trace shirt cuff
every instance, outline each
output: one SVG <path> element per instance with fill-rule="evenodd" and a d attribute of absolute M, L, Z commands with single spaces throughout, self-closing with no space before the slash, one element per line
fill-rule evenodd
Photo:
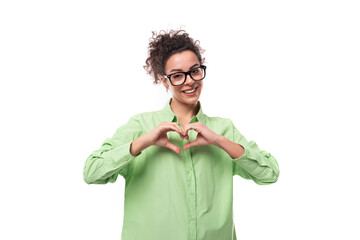
<path fill-rule="evenodd" d="M 265 163 L 261 151 L 260 153 L 253 150 L 245 146 L 240 145 L 244 148 L 245 152 L 244 151 L 243 155 L 238 158 L 232 160 L 241 165 L 242 163 L 245 164 L 246 160 L 255 161 L 261 166 L 267 166 L 269 165 Z M 271 156 L 268 152 L 265 156 L 265 157 L 269 158 Z"/>

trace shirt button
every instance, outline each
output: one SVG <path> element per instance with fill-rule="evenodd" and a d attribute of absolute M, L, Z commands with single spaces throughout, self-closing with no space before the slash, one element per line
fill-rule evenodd
<path fill-rule="evenodd" d="M 268 158 L 272 155 L 269 153 L 265 154 L 266 157 Z"/>
<path fill-rule="evenodd" d="M 192 168 L 190 167 L 188 167 L 188 171 L 192 171 Z"/>

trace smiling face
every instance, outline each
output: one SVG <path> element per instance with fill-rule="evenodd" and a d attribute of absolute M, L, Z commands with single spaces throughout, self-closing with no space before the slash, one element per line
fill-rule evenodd
<path fill-rule="evenodd" d="M 178 86 L 174 86 L 171 84 L 169 79 L 165 79 L 162 75 L 161 80 L 164 86 L 169 88 L 172 92 L 173 100 L 183 104 L 191 105 L 196 104 L 200 96 L 203 84 L 203 80 L 199 81 L 195 81 L 187 74 L 186 80 L 183 85 Z M 196 54 L 190 50 L 187 50 L 174 54 L 170 56 L 165 65 L 165 74 L 168 75 L 178 72 L 186 72 L 192 69 L 200 66 L 200 63 L 198 59 Z M 193 89 L 196 88 L 196 92 L 191 94 L 187 94 L 183 91 Z"/>

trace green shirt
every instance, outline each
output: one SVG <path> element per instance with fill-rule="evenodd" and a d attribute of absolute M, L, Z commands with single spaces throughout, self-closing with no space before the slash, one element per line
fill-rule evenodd
<path fill-rule="evenodd" d="M 233 220 L 233 176 L 238 175 L 262 185 L 275 183 L 279 175 L 279 168 L 276 159 L 269 153 L 260 149 L 254 141 L 248 141 L 238 130 L 230 119 L 217 117 L 209 117 L 202 112 L 201 103 L 197 115 L 192 118 L 191 123 L 200 121 L 213 131 L 244 147 L 245 153 L 237 159 L 233 159 L 222 149 L 214 145 L 204 145 L 196 146 L 183 150 L 183 145 L 196 139 L 197 132 L 193 130 L 188 130 L 189 140 L 182 139 L 177 132 L 171 131 L 167 133 L 169 141 L 180 148 L 181 155 L 168 148 L 153 145 L 145 149 L 136 156 L 130 155 L 130 144 L 137 138 L 147 133 L 156 127 L 162 122 L 176 122 L 182 127 L 170 107 L 171 97 L 163 109 L 157 111 L 140 113 L 132 116 L 127 123 L 119 127 L 111 138 L 107 138 L 99 149 L 95 150 L 87 159 L 83 171 L 84 181 L 89 184 L 105 184 L 109 182 L 115 182 L 119 174 L 125 178 L 124 218 L 121 239 L 128 240 L 236 240 L 235 226 Z"/>

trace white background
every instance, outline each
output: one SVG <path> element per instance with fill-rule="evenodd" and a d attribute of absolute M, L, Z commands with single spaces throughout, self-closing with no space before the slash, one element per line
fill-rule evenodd
<path fill-rule="evenodd" d="M 234 176 L 234 219 L 238 238 L 246 240 L 277 239 L 360 239 L 357 229 L 360 221 L 359 198 L 359 118 L 360 43 L 360 10 L 358 1 L 327 1 L 313 0 L 291 1 L 136 1 L 8 1 L 0 2 L 0 7 L 1 153 L 0 181 L 1 185 L 0 212 L 1 224 L 0 239 L 120 239 L 123 218 L 124 180 L 120 175 L 116 183 L 104 185 L 87 185 L 83 180 L 82 171 L 86 158 L 134 114 L 161 109 L 171 96 L 162 85 L 154 85 L 143 68 L 147 54 L 147 45 L 152 31 L 184 28 L 206 51 L 204 55 L 208 69 L 201 97 L 202 109 L 207 115 L 231 118 L 242 134 L 276 157 L 280 167 L 280 178 L 274 185 L 261 186 L 238 176 Z"/>

